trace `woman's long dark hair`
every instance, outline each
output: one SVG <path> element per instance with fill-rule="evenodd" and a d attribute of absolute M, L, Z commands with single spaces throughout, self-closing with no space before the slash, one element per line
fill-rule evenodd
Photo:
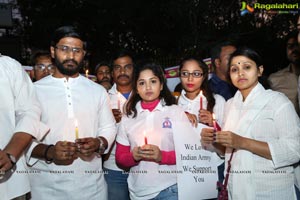
<path fill-rule="evenodd" d="M 154 75 L 158 77 L 160 81 L 160 82 L 163 86 L 163 88 L 160 92 L 159 99 L 163 99 L 165 103 L 167 106 L 175 104 L 176 100 L 168 88 L 166 82 L 166 78 L 165 78 L 163 69 L 158 65 L 152 62 L 148 62 L 143 64 L 144 63 L 138 64 L 136 66 L 135 71 L 133 79 L 133 88 L 132 93 L 127 103 L 126 102 L 125 112 L 127 116 L 132 115 L 133 113 L 133 117 L 134 119 L 137 115 L 136 104 L 141 100 L 142 100 L 140 96 L 137 92 L 137 82 L 141 72 L 148 69 L 152 71 Z"/>
<path fill-rule="evenodd" d="M 200 68 L 202 69 L 203 73 L 203 81 L 200 87 L 200 88 L 203 92 L 203 94 L 207 99 L 208 103 L 207 108 L 208 111 L 213 112 L 213 109 L 215 105 L 215 99 L 212 92 L 209 87 L 208 80 L 208 66 L 199 58 L 192 56 L 183 59 L 180 64 L 179 71 L 181 72 L 182 69 L 184 65 L 187 61 L 193 61 L 197 62 Z"/>

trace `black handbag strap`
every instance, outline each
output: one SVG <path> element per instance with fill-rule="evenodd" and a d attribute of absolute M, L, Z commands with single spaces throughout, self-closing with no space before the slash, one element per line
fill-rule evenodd
<path fill-rule="evenodd" d="M 228 161 L 228 165 L 226 174 L 224 183 L 224 187 L 227 188 L 228 181 L 229 177 L 229 173 L 231 168 L 231 162 L 235 149 L 233 149 L 229 160 Z"/>

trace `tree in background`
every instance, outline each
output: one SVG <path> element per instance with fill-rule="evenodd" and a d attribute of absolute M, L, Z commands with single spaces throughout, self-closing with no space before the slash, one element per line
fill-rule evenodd
<path fill-rule="evenodd" d="M 125 47 L 145 56 L 153 56 L 165 66 L 178 64 L 178 59 L 187 54 L 199 54 L 204 57 L 208 56 L 209 49 L 216 41 L 226 38 L 237 40 L 241 43 L 249 45 L 267 54 L 272 51 L 273 59 L 277 57 L 274 49 L 281 47 L 281 40 L 288 31 L 295 28 L 295 14 L 270 14 L 264 10 L 260 10 L 241 16 L 241 10 L 242 1 L 228 0 L 168 0 L 164 1 L 158 0 L 147 1 L 133 0 L 128 1 L 116 0 L 107 1 L 95 0 L 17 0 L 16 5 L 19 9 L 22 17 L 17 23 L 12 33 L 20 36 L 24 49 L 43 48 L 48 48 L 51 34 L 58 26 L 70 24 L 84 29 L 90 42 L 89 48 L 91 64 L 96 63 L 98 59 L 109 58 L 111 51 L 116 48 Z M 295 3 L 295 1 L 263 0 L 258 3 Z"/>

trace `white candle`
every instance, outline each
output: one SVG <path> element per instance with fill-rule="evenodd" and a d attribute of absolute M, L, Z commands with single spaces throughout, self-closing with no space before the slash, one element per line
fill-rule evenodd
<path fill-rule="evenodd" d="M 78 122 L 76 118 L 75 121 L 75 138 L 78 139 L 79 137 L 78 124 Z"/>
<path fill-rule="evenodd" d="M 120 98 L 120 93 L 118 91 L 118 95 L 117 106 L 119 107 L 117 107 L 120 111 L 121 106 L 120 103 L 121 105 Z"/>
<path fill-rule="evenodd" d="M 213 123 L 214 131 L 217 131 L 217 127 L 215 118 L 215 114 L 213 113 L 212 112 Z"/>

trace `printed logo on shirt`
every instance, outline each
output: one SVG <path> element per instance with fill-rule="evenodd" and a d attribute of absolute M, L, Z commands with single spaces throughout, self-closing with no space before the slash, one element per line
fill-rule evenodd
<path fill-rule="evenodd" d="M 166 117 L 162 125 L 162 128 L 172 128 L 172 124 L 168 117 Z"/>

